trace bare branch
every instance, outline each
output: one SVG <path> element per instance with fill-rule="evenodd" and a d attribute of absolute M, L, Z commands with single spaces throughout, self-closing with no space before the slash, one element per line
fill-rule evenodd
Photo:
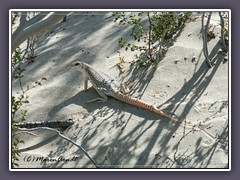
<path fill-rule="evenodd" d="M 57 133 L 60 137 L 68 141 L 76 146 L 82 150 L 84 154 L 88 157 L 93 164 L 98 168 L 97 164 L 95 162 L 85 150 L 82 146 L 81 148 L 81 145 L 78 144 L 69 138 L 67 137 L 62 134 L 61 133 L 61 132 L 55 129 L 47 127 L 36 127 L 38 128 L 33 128 L 29 129 L 25 128 L 18 128 L 19 130 L 24 131 L 31 131 L 40 130 L 40 129 L 53 131 Z"/>
<path fill-rule="evenodd" d="M 33 24 L 23 28 L 19 26 L 20 30 L 17 29 L 12 36 L 12 52 L 22 43 L 27 39 L 37 33 L 39 33 L 45 30 L 58 22 L 66 16 L 69 12 L 54 12 L 53 14 L 48 17 L 37 22 Z M 42 15 L 40 19 L 44 17 Z M 34 22 L 36 20 L 35 18 Z"/>
<path fill-rule="evenodd" d="M 24 27 L 25 26 L 25 22 L 28 20 L 26 20 L 27 16 L 27 13 L 22 13 L 21 15 L 20 22 L 19 26 L 23 26 Z"/>
<path fill-rule="evenodd" d="M 29 20 L 26 24 L 26 26 L 29 26 L 41 20 L 47 16 L 47 14 L 48 16 L 50 12 L 42 12 L 38 14 Z"/>
<path fill-rule="evenodd" d="M 147 13 L 149 23 L 149 27 L 148 38 L 148 48 L 150 59 L 150 61 L 153 61 L 154 60 L 152 54 L 151 41 L 152 43 L 152 21 L 150 16 L 150 12 Z"/>
<path fill-rule="evenodd" d="M 208 49 L 207 45 L 208 41 L 208 29 L 211 17 L 212 12 L 210 12 L 208 16 L 207 22 L 205 27 L 204 24 L 204 19 L 205 13 L 203 13 L 202 18 L 202 30 L 203 46 L 203 52 L 207 63 L 210 69 L 212 66 L 210 58 L 209 60 Z"/>
<path fill-rule="evenodd" d="M 16 35 L 20 33 L 25 27 L 26 20 L 27 16 L 26 14 L 21 13 L 20 18 L 20 22 L 18 27 L 12 35 L 12 39 L 16 38 Z"/>
<path fill-rule="evenodd" d="M 221 42 L 223 46 L 223 50 L 226 51 L 227 51 L 227 47 L 225 42 L 224 27 L 224 20 L 222 16 L 221 12 L 219 12 L 220 21 L 221 27 Z"/>

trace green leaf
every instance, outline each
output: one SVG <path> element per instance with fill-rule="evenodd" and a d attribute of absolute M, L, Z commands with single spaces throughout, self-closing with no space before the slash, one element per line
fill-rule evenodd
<path fill-rule="evenodd" d="M 19 164 L 15 163 L 13 163 L 14 168 L 15 167 L 19 167 Z"/>
<path fill-rule="evenodd" d="M 25 143 L 24 140 L 20 139 L 19 140 L 18 142 L 21 143 Z"/>

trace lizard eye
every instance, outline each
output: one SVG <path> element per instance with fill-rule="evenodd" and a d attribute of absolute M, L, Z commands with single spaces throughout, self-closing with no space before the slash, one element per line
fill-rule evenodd
<path fill-rule="evenodd" d="M 74 66 L 79 66 L 80 64 L 81 63 L 78 62 L 74 63 Z"/>
<path fill-rule="evenodd" d="M 75 67 L 80 67 L 78 68 L 83 69 L 83 63 L 78 61 L 75 62 L 71 64 L 73 65 L 70 66 Z"/>

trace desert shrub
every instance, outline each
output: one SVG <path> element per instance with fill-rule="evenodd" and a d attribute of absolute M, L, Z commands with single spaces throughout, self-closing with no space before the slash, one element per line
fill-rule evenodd
<path fill-rule="evenodd" d="M 131 26 L 131 30 L 130 37 L 136 42 L 130 43 L 122 37 L 118 39 L 118 43 L 121 48 L 125 48 L 126 51 L 130 50 L 140 52 L 140 54 L 134 54 L 140 64 L 141 65 L 145 65 L 150 64 L 154 62 L 159 62 L 167 51 L 166 41 L 171 42 L 175 34 L 179 31 L 180 27 L 184 25 L 191 16 L 191 12 L 133 12 L 129 13 L 123 12 L 113 12 L 112 15 L 114 22 L 118 23 L 123 26 Z M 140 58 L 144 55 L 145 58 Z"/>

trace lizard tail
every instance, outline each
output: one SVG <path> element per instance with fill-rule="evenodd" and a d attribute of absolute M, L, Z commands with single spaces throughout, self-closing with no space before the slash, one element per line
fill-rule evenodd
<path fill-rule="evenodd" d="M 140 108 L 148 110 L 160 115 L 169 119 L 173 121 L 174 122 L 178 121 L 176 120 L 170 116 L 159 110 L 153 106 L 143 102 L 139 100 L 128 96 L 118 92 L 116 93 L 114 93 L 114 98 L 118 99 L 119 100 L 128 104 L 130 104 Z"/>
<path fill-rule="evenodd" d="M 177 121 L 177 120 L 166 114 L 160 110 L 155 108 L 155 107 L 152 106 L 152 112 L 153 112 L 167 118 L 171 120 L 176 123 Z"/>

